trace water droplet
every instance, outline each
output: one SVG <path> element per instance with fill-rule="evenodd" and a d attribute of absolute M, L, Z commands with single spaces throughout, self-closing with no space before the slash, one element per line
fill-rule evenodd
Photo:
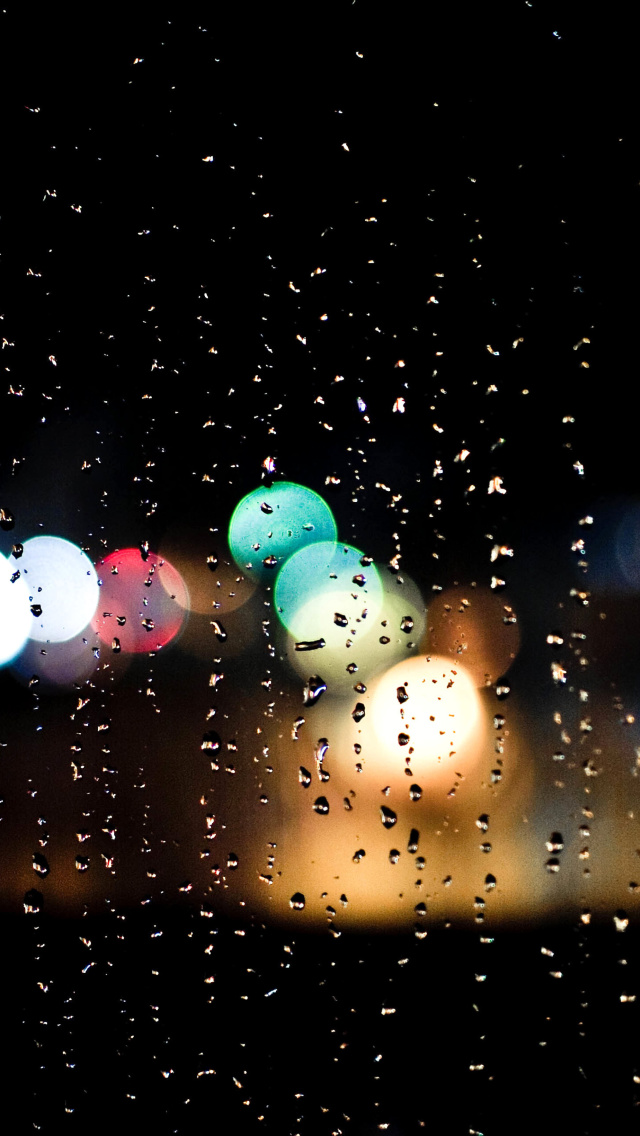
<path fill-rule="evenodd" d="M 354 863 L 359 863 L 366 854 L 365 849 L 359 849 L 353 855 L 352 859 Z"/>
<path fill-rule="evenodd" d="M 402 618 L 400 625 L 400 629 L 407 634 L 408 634 L 413 630 L 414 622 L 410 616 L 406 616 Z"/>
<path fill-rule="evenodd" d="M 498 699 L 503 700 L 507 698 L 510 693 L 511 687 L 505 678 L 501 678 L 497 680 L 496 687 L 496 695 Z"/>
<path fill-rule="evenodd" d="M 299 740 L 299 731 L 302 726 L 305 722 L 305 719 L 300 716 L 294 721 L 292 728 L 292 733 L 291 735 L 293 740 Z"/>
<path fill-rule="evenodd" d="M 421 871 L 425 869 L 426 862 L 425 858 L 421 856 L 416 858 L 415 865 L 417 869 Z"/>
<path fill-rule="evenodd" d="M 33 603 L 30 609 L 32 613 L 36 618 L 42 615 L 42 606 L 37 603 Z"/>
<path fill-rule="evenodd" d="M 380 806 L 381 820 L 384 827 L 388 829 L 392 828 L 397 823 L 397 814 L 390 809 L 384 806 Z"/>
<path fill-rule="evenodd" d="M 621 932 L 625 931 L 628 927 L 629 923 L 629 919 L 625 910 L 618 910 L 613 917 L 616 931 Z"/>
<path fill-rule="evenodd" d="M 206 557 L 206 563 L 210 571 L 214 572 L 218 566 L 219 560 L 216 554 L 211 554 Z"/>
<path fill-rule="evenodd" d="M 349 624 L 346 615 L 336 612 L 334 615 L 334 624 L 341 627 L 345 627 Z"/>
<path fill-rule="evenodd" d="M 492 845 L 488 842 L 484 842 L 479 846 L 481 851 L 484 853 L 490 853 L 492 849 Z"/>
<path fill-rule="evenodd" d="M 416 784 L 412 784 L 409 791 L 410 799 L 413 801 L 417 801 L 421 799 L 422 794 L 423 790 L 420 786 Z"/>
<path fill-rule="evenodd" d="M 215 753 L 218 752 L 221 746 L 221 740 L 219 734 L 215 731 L 208 731 L 203 735 L 203 739 L 201 745 L 201 750 L 207 750 Z"/>
<path fill-rule="evenodd" d="M 116 617 L 116 620 L 119 627 L 125 626 L 126 622 L 126 617 L 122 615 Z"/>
<path fill-rule="evenodd" d="M 145 629 L 145 630 L 149 632 L 153 630 L 155 625 L 153 620 L 149 618 L 141 620 L 141 624 Z"/>
<path fill-rule="evenodd" d="M 16 542 L 12 548 L 12 554 L 16 559 L 20 558 L 23 554 L 24 549 L 22 543 Z"/>
<path fill-rule="evenodd" d="M 491 874 L 487 874 L 485 878 L 485 890 L 489 891 L 495 888 L 497 882 L 495 877 Z"/>
<path fill-rule="evenodd" d="M 289 905 L 292 909 L 296 910 L 300 910 L 304 909 L 306 901 L 305 897 L 301 892 L 297 892 L 293 894 L 289 901 Z"/>
<path fill-rule="evenodd" d="M 305 705 L 313 705 L 327 689 L 326 684 L 320 676 L 311 676 L 305 685 L 303 693 L 303 700 Z"/>
<path fill-rule="evenodd" d="M 324 815 L 328 814 L 329 810 L 329 803 L 325 796 L 320 796 L 314 801 L 313 806 L 314 811 L 320 815 Z"/>
<path fill-rule="evenodd" d="M 357 664 L 353 663 L 351 663 L 347 665 L 346 670 L 349 674 L 353 674 L 357 672 L 358 668 Z"/>
<path fill-rule="evenodd" d="M 553 832 L 550 837 L 546 842 L 546 849 L 550 852 L 556 853 L 562 851 L 564 847 L 563 836 L 558 832 Z"/>
<path fill-rule="evenodd" d="M 560 868 L 560 862 L 557 858 L 553 857 L 546 862 L 546 868 L 549 873 L 555 873 L 559 872 Z"/>
<path fill-rule="evenodd" d="M 271 569 L 275 569 L 278 564 L 278 558 L 274 555 L 270 555 L 265 557 L 262 562 L 265 568 Z"/>
<path fill-rule="evenodd" d="M 15 524 L 15 518 L 13 514 L 10 510 L 0 507 L 0 528 L 5 531 L 11 530 Z"/>
<path fill-rule="evenodd" d="M 404 732 L 400 732 L 398 735 L 398 744 L 401 746 L 405 746 L 409 744 L 410 739 L 410 735 Z"/>
<path fill-rule="evenodd" d="M 402 704 L 407 701 L 409 697 L 407 693 L 404 685 L 397 687 L 397 698 L 398 702 Z"/>
<path fill-rule="evenodd" d="M 24 894 L 23 904 L 25 914 L 36 914 L 41 910 L 43 903 L 43 895 L 36 889 L 30 889 Z"/>
<path fill-rule="evenodd" d="M 365 684 L 361 682 L 359 682 L 354 685 L 354 691 L 357 693 L 362 694 L 366 693 L 367 688 Z"/>
<path fill-rule="evenodd" d="M 87 856 L 76 856 L 75 862 L 75 866 L 78 871 L 84 872 L 89 868 L 90 864 L 90 858 Z"/>
<path fill-rule="evenodd" d="M 311 651 L 323 648 L 326 644 L 324 638 L 311 641 L 301 641 L 295 643 L 295 651 Z"/>
<path fill-rule="evenodd" d="M 327 738 L 323 737 L 318 740 L 314 752 L 315 759 L 317 764 L 321 765 L 325 757 L 329 747 L 329 743 Z"/>
<path fill-rule="evenodd" d="M 116 637 L 114 637 L 111 644 L 113 653 L 118 653 L 121 651 L 121 647 L 120 640 Z"/>
<path fill-rule="evenodd" d="M 35 853 L 32 858 L 32 862 L 33 870 L 43 878 L 49 874 L 50 868 L 47 859 L 41 854 Z"/>
<path fill-rule="evenodd" d="M 366 583 L 366 579 L 365 575 L 361 573 L 356 575 L 352 578 L 352 582 L 359 587 L 363 587 Z"/>
<path fill-rule="evenodd" d="M 419 836 L 419 832 L 416 828 L 412 828 L 410 833 L 407 850 L 410 853 L 414 854 L 418 851 Z"/>
<path fill-rule="evenodd" d="M 360 722 L 364 718 L 365 714 L 365 707 L 363 703 L 357 702 L 352 712 L 352 716 L 355 722 Z"/>
<path fill-rule="evenodd" d="M 231 870 L 237 869 L 239 862 L 238 855 L 232 852 L 229 852 L 227 858 L 227 868 Z"/>
<path fill-rule="evenodd" d="M 427 913 L 426 904 L 422 902 L 416 905 L 414 909 L 415 913 L 418 917 L 425 917 Z"/>
<path fill-rule="evenodd" d="M 305 788 L 310 786 L 312 778 L 310 773 L 307 769 L 302 766 L 300 766 L 298 775 L 299 783 L 305 787 Z"/>
<path fill-rule="evenodd" d="M 219 642 L 224 643 L 227 639 L 227 633 L 222 624 L 218 621 L 210 621 L 216 638 Z"/>
<path fill-rule="evenodd" d="M 481 814 L 476 821 L 476 825 L 481 831 L 486 832 L 489 826 L 489 818 L 488 814 Z"/>
<path fill-rule="evenodd" d="M 384 635 L 379 638 L 379 642 L 383 645 L 387 645 L 390 641 L 389 637 Z"/>
<path fill-rule="evenodd" d="M 389 862 L 394 865 L 398 863 L 400 855 L 399 850 L 395 849 L 391 849 L 389 853 Z"/>
<path fill-rule="evenodd" d="M 267 502 L 263 502 L 260 507 L 262 512 L 268 515 L 273 513 L 273 509 Z"/>

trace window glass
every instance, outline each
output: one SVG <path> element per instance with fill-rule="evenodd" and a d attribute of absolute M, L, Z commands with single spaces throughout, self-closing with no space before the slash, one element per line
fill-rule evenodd
<path fill-rule="evenodd" d="M 636 252 L 637 137 L 623 52 L 611 85 L 587 75 L 588 61 L 605 51 L 599 30 L 568 9 L 564 27 L 542 6 L 523 3 L 506 15 L 431 14 L 423 34 L 412 10 L 378 16 L 356 4 L 297 14 L 263 13 L 241 33 L 185 13 L 87 23 L 84 44 L 71 14 L 49 14 L 34 35 L 21 13 L 1 13 L 8 63 L 3 82 L 5 172 L 0 193 L 1 354 L 0 553 L 0 900 L 11 1045 L 29 1086 L 19 1101 L 26 1130 L 78 1132 L 105 1122 L 188 1134 L 222 1118 L 237 1131 L 297 1134 L 452 1132 L 485 1136 L 529 1113 L 537 1126 L 564 1123 L 572 1132 L 631 1131 L 639 1100 L 637 935 L 640 840 L 637 623 L 640 553 L 631 274 Z"/>

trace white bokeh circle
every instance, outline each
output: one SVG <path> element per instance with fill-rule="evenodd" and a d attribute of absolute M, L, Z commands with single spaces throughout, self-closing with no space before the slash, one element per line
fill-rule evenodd
<path fill-rule="evenodd" d="M 53 536 L 38 536 L 25 541 L 20 562 L 21 575 L 27 586 L 31 621 L 29 637 L 42 642 L 62 642 L 71 639 L 88 625 L 94 614 L 99 600 L 99 586 L 95 568 L 85 553 L 76 545 L 62 538 Z M 41 614 L 33 614 L 34 604 L 42 608 Z"/>
<path fill-rule="evenodd" d="M 19 562 L 10 560 L 0 553 L 0 666 L 12 660 L 22 649 L 30 634 L 33 617 L 29 609 L 28 592 L 21 573 L 16 575 L 19 570 Z"/>

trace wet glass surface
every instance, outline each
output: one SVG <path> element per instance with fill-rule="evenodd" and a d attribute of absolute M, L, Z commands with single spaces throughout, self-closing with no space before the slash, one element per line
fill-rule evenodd
<path fill-rule="evenodd" d="M 423 36 L 410 10 L 383 21 L 355 3 L 288 19 L 279 11 L 240 32 L 182 14 L 78 27 L 70 15 L 50 14 L 33 35 L 22 12 L 0 15 L 9 62 L 3 77 L 4 178 L 0 194 L 0 424 L 0 909 L 12 1063 L 27 1083 L 18 1100 L 25 1131 L 81 1131 L 119 1124 L 188 1135 L 223 1117 L 238 1131 L 305 1134 L 524 1131 L 527 1123 L 584 1133 L 634 1130 L 640 1098 L 637 1029 L 640 507 L 633 405 L 637 144 L 626 37 L 525 2 L 507 15 L 430 13 Z M 596 51 L 616 78 L 596 83 L 584 68 Z"/>

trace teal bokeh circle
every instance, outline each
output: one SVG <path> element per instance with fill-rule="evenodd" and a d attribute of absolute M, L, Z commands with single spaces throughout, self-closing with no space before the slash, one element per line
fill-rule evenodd
<path fill-rule="evenodd" d="M 331 510 L 323 498 L 307 487 L 292 482 L 277 482 L 269 488 L 260 487 L 244 497 L 236 507 L 229 525 L 229 548 L 238 567 L 265 583 L 272 583 L 278 571 L 289 558 L 303 548 L 318 542 L 336 542 L 337 527 Z"/>
<path fill-rule="evenodd" d="M 324 639 L 326 646 L 336 646 L 371 624 L 378 614 L 382 601 L 383 591 L 378 571 L 373 563 L 367 564 L 362 552 L 352 546 L 330 542 L 321 542 L 307 546 L 288 559 L 277 577 L 274 598 L 277 613 L 282 623 L 297 640 L 308 641 Z"/>

